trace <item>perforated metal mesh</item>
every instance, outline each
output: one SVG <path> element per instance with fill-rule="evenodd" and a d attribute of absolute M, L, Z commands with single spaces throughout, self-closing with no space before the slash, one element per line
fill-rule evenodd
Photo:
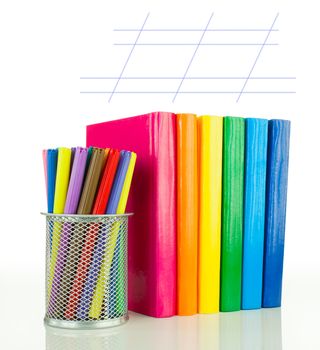
<path fill-rule="evenodd" d="M 46 220 L 46 319 L 87 322 L 113 320 L 127 315 L 127 238 L 128 216 L 83 216 L 47 215 Z"/>

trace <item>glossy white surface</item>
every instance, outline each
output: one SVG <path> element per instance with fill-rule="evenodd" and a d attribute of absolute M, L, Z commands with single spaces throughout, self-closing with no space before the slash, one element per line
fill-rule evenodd
<path fill-rule="evenodd" d="M 46 327 L 46 342 L 47 350 L 96 349 L 152 349 L 185 349 L 260 349 L 264 345 L 267 349 L 282 350 L 281 321 L 281 309 L 276 309 L 210 315 L 198 315 L 190 317 L 175 317 L 167 319 L 153 319 L 132 313 L 130 322 L 123 326 L 105 331 L 68 331 Z"/>
<path fill-rule="evenodd" d="M 319 301 L 320 289 L 320 278 L 312 278 L 318 274 L 306 276 L 298 273 L 290 277 L 285 276 L 283 302 L 282 308 L 245 311 L 207 315 L 198 315 L 187 317 L 175 317 L 164 319 L 157 319 L 130 312 L 130 320 L 124 325 L 104 330 L 87 331 L 64 330 L 44 326 L 43 322 L 44 312 L 44 283 L 41 276 L 16 274 L 4 275 L 4 287 L 0 291 L 1 309 L 0 348 L 13 350 L 17 349 L 32 350 L 109 350 L 136 349 L 169 350 L 173 349 L 192 350 L 203 349 L 218 350 L 265 350 L 320 349 L 319 325 L 320 305 Z"/>

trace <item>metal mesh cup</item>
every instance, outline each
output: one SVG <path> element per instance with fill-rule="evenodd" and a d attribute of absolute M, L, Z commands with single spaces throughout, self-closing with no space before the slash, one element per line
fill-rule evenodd
<path fill-rule="evenodd" d="M 128 219 L 129 214 L 119 215 L 67 215 L 46 214 L 46 219 L 46 310 L 45 321 L 48 325 L 66 328 L 78 328 L 85 329 L 109 327 L 122 324 L 128 319 L 127 306 L 127 241 Z"/>

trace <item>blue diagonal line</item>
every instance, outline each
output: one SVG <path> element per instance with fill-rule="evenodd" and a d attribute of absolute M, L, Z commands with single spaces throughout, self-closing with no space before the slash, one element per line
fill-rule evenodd
<path fill-rule="evenodd" d="M 262 45 L 256 58 L 252 67 L 246 80 L 241 90 L 236 102 L 238 102 L 247 84 L 248 80 L 249 80 L 252 73 L 258 60 L 265 45 L 273 28 L 276 21 L 279 15 L 279 13 L 277 13 L 271 26 L 268 32 L 263 44 Z"/>
<path fill-rule="evenodd" d="M 107 102 L 110 102 L 118 85 L 120 80 L 121 80 L 122 76 L 127 65 L 135 47 L 137 43 L 145 25 L 150 13 L 148 13 L 138 34 L 135 42 L 124 65 L 119 77 L 109 98 L 109 101 Z"/>
<path fill-rule="evenodd" d="M 212 18 L 214 14 L 215 13 L 212 13 L 206 26 L 203 32 L 199 42 L 195 50 L 187 68 L 183 77 L 175 94 L 172 101 L 173 102 L 175 101 L 176 97 L 179 92 L 185 78 L 191 65 L 199 47 L 207 30 Z"/>

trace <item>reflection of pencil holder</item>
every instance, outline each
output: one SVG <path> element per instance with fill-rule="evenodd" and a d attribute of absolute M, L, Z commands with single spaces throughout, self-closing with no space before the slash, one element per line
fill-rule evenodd
<path fill-rule="evenodd" d="M 127 248 L 128 214 L 120 215 L 64 215 L 46 214 L 46 311 L 45 322 L 49 325 L 58 327 L 87 329 L 96 328 L 110 327 L 122 324 L 128 319 L 127 306 Z"/>
<path fill-rule="evenodd" d="M 46 350 L 99 350 L 97 349 L 104 350 L 108 349 L 117 350 L 122 350 L 128 348 L 127 339 L 119 328 L 115 327 L 106 329 L 83 330 L 79 332 L 78 330 L 56 328 L 50 327 L 46 327 Z"/>

